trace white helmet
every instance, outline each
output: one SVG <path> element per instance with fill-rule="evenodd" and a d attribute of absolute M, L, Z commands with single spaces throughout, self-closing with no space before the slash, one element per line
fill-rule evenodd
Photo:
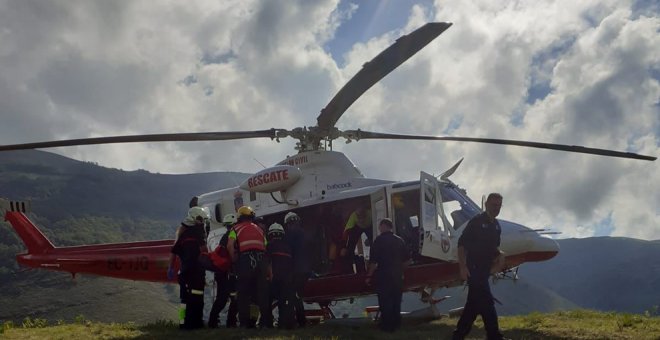
<path fill-rule="evenodd" d="M 235 214 L 233 213 L 229 213 L 224 216 L 223 219 L 222 223 L 225 224 L 234 224 L 237 222 L 237 218 Z"/>
<path fill-rule="evenodd" d="M 274 223 L 272 224 L 271 224 L 268 230 L 268 235 L 278 233 L 284 234 L 284 229 L 282 225 L 278 223 Z"/>
<path fill-rule="evenodd" d="M 294 212 L 290 212 L 286 214 L 284 218 L 284 224 L 288 224 L 288 223 L 293 221 L 300 220 L 299 216 L 295 213 Z"/>
<path fill-rule="evenodd" d="M 195 207 L 190 208 L 188 212 L 188 217 L 193 221 L 201 218 L 204 221 L 210 219 L 210 213 L 208 208 L 204 207 L 195 206 Z"/>

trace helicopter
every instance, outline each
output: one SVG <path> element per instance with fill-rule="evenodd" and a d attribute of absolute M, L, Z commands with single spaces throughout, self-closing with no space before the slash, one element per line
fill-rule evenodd
<path fill-rule="evenodd" d="M 325 317 L 334 317 L 329 306 L 335 301 L 375 294 L 374 289 L 366 284 L 364 263 L 354 262 L 347 266 L 339 266 L 338 243 L 349 215 L 360 208 L 366 210 L 374 222 L 388 217 L 394 222 L 395 232 L 405 239 L 413 254 L 413 262 L 405 271 L 404 290 L 419 293 L 422 301 L 434 303 L 433 292 L 441 288 L 461 285 L 457 257 L 457 242 L 469 220 L 481 212 L 481 207 L 468 196 L 466 191 L 449 179 L 462 163 L 461 159 L 438 177 L 421 171 L 418 179 L 407 181 L 391 181 L 365 177 L 356 165 L 344 154 L 333 150 L 333 141 L 343 137 L 347 142 L 374 139 L 469 142 L 517 146 L 640 160 L 654 161 L 656 157 L 627 152 L 570 145 L 503 139 L 445 136 L 409 135 L 360 130 L 340 130 L 334 126 L 347 109 L 366 91 L 448 29 L 452 23 L 435 22 L 429 23 L 402 37 L 363 66 L 361 70 L 347 82 L 321 111 L 314 126 L 289 129 L 276 128 L 248 131 L 174 133 L 86 138 L 7 145 L 0 145 L 0 151 L 36 149 L 55 147 L 100 144 L 145 142 L 218 141 L 257 138 L 268 138 L 277 142 L 284 138 L 296 138 L 295 154 L 250 176 L 239 186 L 201 194 L 192 198 L 193 205 L 205 207 L 211 211 L 209 245 L 212 249 L 226 230 L 222 224 L 223 217 L 244 205 L 250 206 L 266 225 L 282 221 L 287 212 L 294 212 L 300 216 L 306 229 L 314 235 L 313 253 L 308 254 L 314 261 L 314 274 L 305 287 L 304 300 L 308 303 L 317 303 Z M 143 241 L 138 242 L 57 247 L 52 244 L 29 218 L 30 203 L 1 199 L 0 210 L 26 245 L 28 252 L 17 255 L 17 263 L 27 267 L 66 272 L 99 275 L 122 279 L 170 283 L 177 283 L 176 278 L 167 279 L 167 271 L 173 240 Z M 501 275 L 516 274 L 520 264 L 550 260 L 559 253 L 558 244 L 546 235 L 554 233 L 544 229 L 533 229 L 511 221 L 500 220 L 502 231 L 501 250 L 506 254 L 505 267 Z M 369 259 L 369 241 L 363 236 L 351 257 Z M 377 235 L 377 223 L 372 224 L 372 234 Z"/>

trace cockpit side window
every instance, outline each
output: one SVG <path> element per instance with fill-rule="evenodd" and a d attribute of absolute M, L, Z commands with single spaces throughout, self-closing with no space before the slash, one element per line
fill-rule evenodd
<path fill-rule="evenodd" d="M 478 206 L 471 200 L 469 198 L 463 190 L 453 185 L 444 184 L 441 189 L 443 200 L 444 211 L 449 213 L 454 230 L 457 229 L 470 219 L 481 212 Z"/>

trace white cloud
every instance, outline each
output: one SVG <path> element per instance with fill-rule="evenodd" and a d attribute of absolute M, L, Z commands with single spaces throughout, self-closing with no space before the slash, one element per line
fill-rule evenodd
<path fill-rule="evenodd" d="M 338 89 L 368 61 L 402 35 L 429 21 L 450 21 L 455 25 L 360 98 L 337 123 L 340 128 L 419 134 L 442 134 L 542 141 L 631 151 L 658 156 L 659 152 L 660 88 L 657 75 L 660 68 L 660 20 L 653 8 L 636 9 L 629 1 L 548 1 L 526 2 L 437 1 L 434 8 L 417 6 L 400 11 L 408 18 L 405 26 L 355 44 L 345 55 L 342 68 L 325 48 L 343 21 L 350 19 L 355 7 L 340 13 L 336 1 L 197 1 L 190 2 L 18 1 L 0 3 L 0 145 L 62 138 L 147 133 L 254 130 L 315 125 L 316 116 Z M 503 217 L 534 227 L 550 227 L 563 231 L 565 236 L 590 236 L 610 215 L 615 235 L 660 239 L 660 174 L 655 163 L 507 147 L 437 142 L 363 141 L 346 146 L 336 143 L 368 176 L 405 180 L 417 177 L 419 169 L 438 174 L 464 155 L 466 160 L 453 178 L 475 198 L 494 190 L 505 195 Z M 293 141 L 246 140 L 214 143 L 181 143 L 65 148 L 54 150 L 65 155 L 125 169 L 144 168 L 162 173 L 224 170 L 253 171 L 261 168 L 254 159 L 269 165 L 294 152 Z M 373 150 L 388 150 L 387 157 Z"/>

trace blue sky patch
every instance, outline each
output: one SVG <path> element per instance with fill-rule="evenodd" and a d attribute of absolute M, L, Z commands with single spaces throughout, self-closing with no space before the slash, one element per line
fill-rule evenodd
<path fill-rule="evenodd" d="M 636 20 L 641 16 L 653 17 L 658 15 L 660 12 L 660 1 L 656 0 L 635 0 L 631 6 L 631 18 Z"/>
<path fill-rule="evenodd" d="M 571 49 L 578 36 L 561 37 L 549 46 L 533 56 L 531 68 L 531 81 L 525 102 L 529 104 L 533 104 L 539 100 L 543 100 L 546 96 L 552 92 L 551 81 L 554 68 L 564 54 L 565 54 Z"/>
<path fill-rule="evenodd" d="M 327 42 L 325 49 L 329 51 L 335 61 L 342 67 L 345 65 L 344 54 L 348 52 L 356 42 L 366 42 L 372 38 L 379 36 L 390 31 L 404 27 L 407 22 L 411 12 L 413 5 L 420 5 L 428 9 L 432 8 L 433 0 L 341 0 L 338 7 L 338 12 L 347 12 L 353 4 L 358 6 L 351 18 L 341 23 L 337 30 L 333 39 Z"/>
<path fill-rule="evenodd" d="M 453 131 L 457 130 L 462 124 L 464 117 L 463 115 L 458 115 L 459 114 L 452 116 L 452 117 L 446 128 L 442 131 L 442 133 L 447 135 L 451 135 Z"/>
<path fill-rule="evenodd" d="M 592 236 L 610 236 L 613 232 L 615 229 L 615 227 L 612 220 L 612 212 L 610 212 L 607 217 L 598 222 L 594 225 L 594 235 Z"/>
<path fill-rule="evenodd" d="M 220 64 L 227 63 L 233 59 L 236 59 L 237 56 L 232 49 L 229 52 L 221 54 L 216 54 L 206 51 L 204 53 L 201 59 L 202 64 L 206 65 L 213 64 Z"/>

